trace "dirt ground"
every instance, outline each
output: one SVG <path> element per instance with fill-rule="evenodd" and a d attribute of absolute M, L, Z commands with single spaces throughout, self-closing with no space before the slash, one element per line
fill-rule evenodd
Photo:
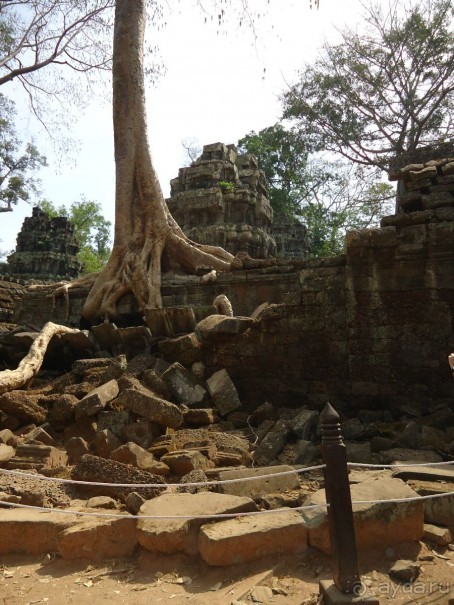
<path fill-rule="evenodd" d="M 157 556 L 142 550 L 134 558 L 111 561 L 100 564 L 65 561 L 51 553 L 40 558 L 9 556 L 0 559 L 0 605 L 33 605 L 37 604 L 60 605 L 71 603 L 78 605 L 119 604 L 138 605 L 182 605 L 235 605 L 257 603 L 277 605 L 314 605 L 318 603 L 318 580 L 331 578 L 330 558 L 316 550 L 310 549 L 300 555 L 268 558 L 251 564 L 225 568 L 210 568 L 198 559 L 181 555 Z M 445 548 L 435 550 L 424 543 L 397 546 L 390 552 L 360 553 L 362 581 L 380 598 L 380 603 L 450 605 L 454 602 L 454 551 Z M 391 582 L 387 573 L 395 558 L 419 560 L 422 567 L 420 576 L 413 585 L 398 585 Z"/>

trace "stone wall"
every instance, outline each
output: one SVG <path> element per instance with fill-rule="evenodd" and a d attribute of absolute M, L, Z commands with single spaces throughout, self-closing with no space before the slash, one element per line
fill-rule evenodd
<path fill-rule="evenodd" d="M 433 411 L 442 403 L 453 405 L 453 382 L 446 358 L 454 349 L 454 200 L 452 179 L 453 161 L 447 158 L 434 164 L 430 159 L 410 168 L 402 167 L 394 176 L 415 184 L 412 190 L 419 198 L 418 205 L 406 204 L 403 214 L 383 218 L 381 228 L 348 232 L 346 255 L 322 261 L 307 261 L 299 276 L 301 297 L 297 304 L 275 306 L 263 312 L 260 320 L 245 335 L 204 344 L 206 361 L 211 370 L 225 366 L 245 396 L 260 402 L 264 397 L 279 403 L 321 407 L 328 399 L 340 409 L 386 408 L 418 414 L 420 410 Z M 426 159 L 427 150 L 422 150 L 421 158 Z M 426 183 L 430 168 L 430 184 Z"/>
<path fill-rule="evenodd" d="M 281 303 L 291 295 L 299 298 L 298 272 L 305 261 L 280 261 L 272 259 L 265 261 L 249 259 L 247 269 L 230 273 L 218 273 L 216 282 L 202 283 L 199 276 L 163 275 L 162 292 L 163 304 L 165 308 L 192 307 L 196 308 L 196 316 L 204 315 L 206 309 L 213 313 L 212 302 L 218 294 L 225 294 L 231 301 L 235 315 L 250 315 L 262 302 Z M 69 290 L 69 308 L 63 296 L 54 300 L 53 293 L 54 289 L 52 285 L 44 285 L 25 292 L 21 301 L 16 306 L 14 317 L 15 323 L 24 324 L 33 321 L 34 326 L 41 326 L 51 318 L 55 322 L 74 327 L 79 327 L 82 308 L 88 293 L 87 287 L 81 286 Z M 142 323 L 143 317 L 138 311 L 132 296 L 126 295 L 120 302 L 119 309 L 122 316 L 117 323 L 123 325 Z"/>
<path fill-rule="evenodd" d="M 164 304 L 168 307 L 211 305 L 216 294 L 225 293 L 230 298 L 236 315 L 247 315 L 262 302 L 276 303 L 263 310 L 250 329 L 243 334 L 218 334 L 203 343 L 204 360 L 210 372 L 225 367 L 235 382 L 244 401 L 259 405 L 266 399 L 282 405 L 308 405 L 320 409 L 328 400 L 350 416 L 360 409 L 390 409 L 400 415 L 437 414 L 440 406 L 452 406 L 454 385 L 446 357 L 454 351 L 454 195 L 451 174 L 452 159 L 445 158 L 441 163 L 427 165 L 434 160 L 415 162 L 421 166 L 398 169 L 397 177 L 412 183 L 420 201 L 417 205 L 406 204 L 401 214 L 382 219 L 381 228 L 348 232 L 346 254 L 338 257 L 307 261 L 245 260 L 241 271 L 218 275 L 217 281 L 203 285 L 198 277 L 165 277 L 163 285 Z M 50 292 L 29 293 L 18 310 L 17 320 L 21 322 L 49 318 Z M 70 293 L 69 323 L 77 324 L 86 291 L 81 290 Z M 63 299 L 57 299 L 55 313 L 57 321 L 64 322 L 67 310 Z M 125 316 L 133 312 L 132 301 L 124 299 Z"/>

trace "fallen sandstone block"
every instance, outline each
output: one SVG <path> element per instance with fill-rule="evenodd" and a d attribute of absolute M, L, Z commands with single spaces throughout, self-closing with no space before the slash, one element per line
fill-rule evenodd
<path fill-rule="evenodd" d="M 133 389 L 127 389 L 122 391 L 116 400 L 116 402 L 142 417 L 166 427 L 177 428 L 183 423 L 183 415 L 180 409 L 173 403 L 163 400 L 144 388 L 143 390 Z"/>
<path fill-rule="evenodd" d="M 79 517 L 79 522 L 63 530 L 58 537 L 57 544 L 57 551 L 66 559 L 87 559 L 97 561 L 108 559 L 130 556 L 137 545 L 137 539 L 135 529 L 136 520 L 119 514 L 117 518 L 100 519 Z"/>
<path fill-rule="evenodd" d="M 55 512 L 44 512 L 27 509 L 11 509 L 7 510 L 1 509 L 0 514 L 0 534 L 2 538 L 0 542 L 0 555 L 21 554 L 42 554 L 57 551 L 59 535 L 72 524 L 80 522 L 80 518 L 75 515 L 60 514 Z"/>
<path fill-rule="evenodd" d="M 72 479 L 97 483 L 109 483 L 114 485 L 108 486 L 79 486 L 79 489 L 89 492 L 94 492 L 98 495 L 107 495 L 124 501 L 130 492 L 136 491 L 145 498 L 154 498 L 161 493 L 165 487 L 165 483 L 161 476 L 137 469 L 131 466 L 110 460 L 88 454 L 83 456 L 80 460 L 73 468 L 71 475 Z M 135 487 L 116 487 L 114 483 L 129 484 L 139 484 Z M 140 484 L 162 484 L 164 487 L 147 487 L 141 488 Z"/>
<path fill-rule="evenodd" d="M 34 469 L 39 471 L 45 468 L 49 469 L 67 465 L 67 456 L 66 452 L 51 446 L 36 444 L 19 444 L 16 449 L 14 458 L 13 456 L 5 466 L 9 469 L 20 469 L 25 470 Z"/>
<path fill-rule="evenodd" d="M 407 499 L 418 497 L 418 494 L 402 481 L 384 476 L 380 476 L 370 480 L 366 480 L 350 486 L 352 501 L 369 501 L 373 503 L 353 505 L 353 515 L 357 548 L 363 550 L 378 548 L 382 549 L 397 544 L 420 540 L 424 531 L 424 520 L 423 501 L 396 502 L 392 500 Z M 302 510 L 303 518 L 309 533 L 309 544 L 327 553 L 331 552 L 326 508 Z M 321 489 L 313 493 L 305 504 L 325 504 L 325 490 Z"/>
<path fill-rule="evenodd" d="M 152 552 L 168 553 L 183 552 L 190 554 L 197 554 L 199 529 L 204 524 L 215 521 L 214 517 L 219 514 L 254 511 L 258 508 L 250 498 L 205 492 L 200 492 L 195 494 L 183 493 L 166 493 L 152 500 L 145 502 L 138 513 L 142 516 L 174 516 L 179 518 L 168 519 L 164 518 L 148 519 L 139 519 L 137 526 L 137 534 L 139 543 L 146 549 Z M 208 518 L 196 518 L 205 514 Z"/>
<path fill-rule="evenodd" d="M 0 410 L 24 423 L 31 422 L 38 424 L 43 424 L 46 420 L 47 411 L 37 403 L 37 396 L 28 394 L 24 391 L 17 390 L 15 391 L 10 391 L 0 396 Z"/>
<path fill-rule="evenodd" d="M 209 395 L 203 383 L 195 376 L 183 366 L 179 363 L 175 362 L 160 376 L 172 394 L 178 402 L 183 403 L 189 407 L 203 407 L 209 403 L 210 399 Z"/>
<path fill-rule="evenodd" d="M 225 369 L 222 369 L 212 375 L 206 382 L 215 406 L 221 416 L 225 416 L 230 413 L 242 407 L 236 388 Z"/>
<path fill-rule="evenodd" d="M 212 524 L 203 525 L 200 530 L 198 546 L 200 554 L 203 560 L 210 565 L 227 566 L 252 561 L 266 556 L 284 553 L 298 553 L 304 551 L 307 547 L 307 529 L 304 524 L 300 512 L 289 510 L 272 513 L 260 513 L 256 515 L 231 519 Z"/>
<path fill-rule="evenodd" d="M 110 402 L 117 397 L 119 390 L 118 384 L 116 380 L 113 379 L 96 388 L 89 393 L 78 402 L 75 407 L 75 416 L 76 420 L 85 416 L 93 416 L 102 410 Z"/>
<path fill-rule="evenodd" d="M 241 481 L 230 483 L 222 483 L 216 486 L 216 491 L 226 494 L 241 496 L 246 496 L 253 499 L 264 494 L 280 492 L 297 489 L 300 487 L 299 477 L 293 467 L 284 465 L 262 468 L 245 468 L 219 471 L 218 479 L 224 482 L 234 479 L 239 479 L 250 478 L 250 481 Z M 284 475 L 280 474 L 281 472 L 289 473 Z M 262 477 L 256 480 L 255 477 Z"/>

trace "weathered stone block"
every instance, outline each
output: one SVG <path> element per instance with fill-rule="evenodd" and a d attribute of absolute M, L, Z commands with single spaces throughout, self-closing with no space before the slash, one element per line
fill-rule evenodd
<path fill-rule="evenodd" d="M 214 466 L 214 464 L 205 456 L 197 450 L 182 450 L 170 452 L 162 456 L 160 461 L 164 464 L 167 465 L 171 473 L 181 476 L 187 474 L 196 469 L 206 469 Z"/>
<path fill-rule="evenodd" d="M 260 466 L 265 466 L 272 463 L 283 449 L 287 441 L 290 430 L 288 421 L 281 419 L 276 422 L 273 426 L 266 434 L 261 441 L 253 454 L 254 461 Z"/>
<path fill-rule="evenodd" d="M 290 490 L 299 489 L 300 483 L 298 474 L 291 466 L 285 465 L 263 468 L 240 469 L 230 470 L 221 470 L 218 475 L 219 481 L 228 481 L 238 479 L 242 479 L 242 481 L 227 483 L 222 483 L 216 486 L 216 491 L 225 494 L 249 497 L 253 499 L 264 494 L 273 493 L 278 493 Z"/>
<path fill-rule="evenodd" d="M 219 416 L 218 411 L 210 408 L 202 408 L 200 409 L 189 409 L 183 412 L 184 420 L 186 424 L 198 426 L 203 425 L 208 425 L 213 424 L 219 421 Z"/>
<path fill-rule="evenodd" d="M 216 521 L 216 515 L 253 511 L 257 509 L 255 503 L 249 498 L 204 492 L 195 494 L 181 493 L 168 493 L 146 502 L 139 511 L 139 515 L 148 516 L 156 516 L 155 520 L 151 518 L 139 519 L 137 526 L 137 534 L 139 543 L 145 548 L 153 552 L 170 553 L 183 552 L 194 554 L 198 552 L 198 536 L 200 527 L 208 521 L 212 522 Z M 166 516 L 175 518 L 161 518 Z M 189 516 L 194 518 L 183 518 Z"/>
<path fill-rule="evenodd" d="M 96 519 L 81 522 L 66 529 L 59 535 L 57 551 L 61 554 L 64 559 L 85 559 L 96 561 L 130 556 L 133 552 L 137 545 L 137 539 L 135 529 L 136 520 L 118 514 L 118 518 L 104 519 Z"/>
<path fill-rule="evenodd" d="M 58 540 L 61 533 L 75 523 L 80 523 L 80 517 L 48 511 L 43 512 L 29 509 L 2 509 L 0 517 L 0 533 L 2 537 L 0 544 L 0 555 L 6 555 L 17 554 L 32 555 L 58 552 Z"/>
<path fill-rule="evenodd" d="M 241 334 L 248 330 L 255 321 L 249 317 L 231 317 L 223 315 L 211 315 L 198 323 L 195 330 L 195 334 L 200 342 L 208 341 L 216 339 L 217 335 L 224 334 Z"/>
<path fill-rule="evenodd" d="M 138 492 L 145 498 L 153 498 L 160 494 L 165 487 L 163 477 L 144 471 L 140 470 L 128 465 L 88 454 L 83 456 L 80 460 L 73 468 L 71 474 L 71 478 L 81 481 L 114 484 L 105 486 L 95 485 L 96 495 L 107 495 L 124 501 L 128 494 L 134 491 Z M 134 487 L 115 487 L 116 483 L 127 484 L 138 484 Z M 87 485 L 78 487 L 89 492 L 93 490 L 93 487 Z M 153 487 L 141 487 L 142 484 L 148 485 L 157 484 Z M 159 487 L 162 483 L 163 487 Z"/>
<path fill-rule="evenodd" d="M 114 379 L 96 388 L 79 401 L 75 408 L 75 416 L 76 420 L 86 416 L 93 416 L 103 409 L 106 405 L 116 398 L 119 392 L 118 382 Z"/>
<path fill-rule="evenodd" d="M 290 432 L 297 438 L 311 441 L 315 439 L 318 433 L 319 415 L 317 411 L 305 409 L 302 409 L 289 423 Z"/>
<path fill-rule="evenodd" d="M 175 428 L 179 427 L 183 421 L 183 416 L 181 410 L 174 404 L 164 400 L 156 396 L 149 391 L 133 389 L 126 389 L 120 393 L 117 402 L 133 412 L 151 421 L 166 427 Z"/>
<path fill-rule="evenodd" d="M 194 332 L 190 333 L 173 339 L 167 339 L 160 342 L 159 347 L 161 353 L 166 360 L 172 363 L 177 361 L 185 366 L 189 366 L 196 362 L 202 361 L 202 353 L 201 344 Z"/>
<path fill-rule="evenodd" d="M 49 469 L 67 465 L 67 456 L 66 452 L 51 446 L 35 444 L 19 444 L 16 449 L 15 455 L 6 465 L 7 468 L 16 469 L 32 469 L 41 470 L 45 468 Z"/>
<path fill-rule="evenodd" d="M 242 406 L 240 399 L 239 401 L 238 393 L 226 370 L 223 369 L 216 372 L 206 381 L 207 386 L 215 405 L 221 416 L 224 416 L 238 409 Z"/>
<path fill-rule="evenodd" d="M 98 431 L 92 444 L 92 447 L 94 454 L 103 458 L 109 458 L 112 452 L 116 449 L 121 446 L 121 442 L 108 428 L 103 430 L 98 430 Z"/>
<path fill-rule="evenodd" d="M 10 391 L 0 396 L 0 410 L 7 414 L 12 416 L 23 422 L 33 422 L 37 424 L 41 424 L 45 422 L 47 413 L 45 409 L 37 403 L 36 396 L 33 396 L 24 391 L 16 390 L 18 391 Z"/>
<path fill-rule="evenodd" d="M 12 447 L 1 442 L 0 447 L 0 467 L 4 466 L 7 462 L 13 458 L 15 454 L 15 449 Z"/>
<path fill-rule="evenodd" d="M 200 554 L 203 560 L 210 565 L 228 566 L 256 560 L 266 556 L 287 553 L 298 553 L 304 551 L 307 547 L 307 531 L 299 512 L 290 510 L 280 512 L 260 514 L 228 520 L 213 524 L 203 525 L 200 530 L 198 545 Z"/>
<path fill-rule="evenodd" d="M 382 476 L 373 480 L 367 480 L 350 486 L 352 501 L 371 501 L 371 504 L 363 504 L 353 505 L 353 513 L 357 550 L 380 549 L 397 544 L 420 540 L 424 530 L 424 524 L 423 501 L 393 502 L 393 500 L 417 498 L 418 494 L 402 481 L 397 479 Z M 309 544 L 327 553 L 331 550 L 330 544 L 326 508 L 302 510 L 302 514 L 309 532 Z M 311 495 L 307 504 L 325 504 L 325 490 L 319 490 Z M 390 500 L 389 504 L 385 502 L 373 503 L 373 501 Z"/>
<path fill-rule="evenodd" d="M 185 403 L 189 407 L 202 407 L 209 402 L 209 395 L 203 383 L 179 363 L 175 362 L 160 376 L 176 400 L 181 403 Z"/>

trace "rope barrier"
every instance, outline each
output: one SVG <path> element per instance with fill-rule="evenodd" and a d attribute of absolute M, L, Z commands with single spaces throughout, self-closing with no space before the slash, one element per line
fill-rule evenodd
<path fill-rule="evenodd" d="M 322 469 L 326 466 L 322 465 L 307 467 L 300 469 L 294 469 L 287 471 L 283 471 L 261 475 L 220 480 L 216 480 L 201 482 L 173 483 L 152 483 L 148 484 L 124 483 L 110 483 L 83 481 L 53 477 L 48 477 L 31 473 L 27 473 L 6 469 L 0 469 L 0 473 L 2 473 L 41 480 L 65 484 L 84 485 L 110 487 L 139 488 L 143 489 L 148 488 L 183 487 L 196 487 L 246 482 L 273 477 L 278 477 L 297 474 Z"/>
<path fill-rule="evenodd" d="M 201 515 L 124 515 L 113 513 L 106 513 L 75 511 L 72 510 L 48 508 L 4 501 L 0 499 L 0 506 L 4 506 L 10 508 L 19 508 L 43 511 L 48 513 L 53 512 L 60 514 L 107 518 L 116 518 L 166 520 L 191 519 L 199 520 L 208 519 L 225 519 L 241 517 L 255 516 L 263 514 L 274 514 L 292 511 L 300 512 L 320 508 L 329 508 L 326 503 L 313 504 L 290 508 L 231 513 L 225 513 Z M 424 500 L 435 499 L 447 496 L 454 496 L 454 492 L 444 492 L 444 493 L 396 499 L 372 500 L 364 500 L 352 501 L 352 506 L 358 505 L 393 504 L 400 503 L 419 502 Z"/>
<path fill-rule="evenodd" d="M 299 511 L 320 508 L 327 508 L 326 503 L 315 504 L 292 508 L 253 511 L 243 512 L 196 515 L 120 515 L 122 514 L 75 511 L 64 509 L 60 509 L 48 508 L 30 505 L 24 505 L 17 503 L 11 503 L 0 500 L 0 506 L 3 505 L 7 507 L 22 508 L 43 511 L 49 513 L 54 512 L 60 514 L 108 518 L 148 519 L 161 520 L 193 519 L 198 520 L 219 518 L 226 519 L 240 517 L 256 516 L 262 514 L 272 514 L 283 513 L 291 511 Z"/>
<path fill-rule="evenodd" d="M 174 483 L 151 483 L 147 484 L 125 483 L 111 483 L 83 481 L 53 477 L 47 477 L 40 475 L 7 469 L 0 469 L 0 473 L 13 475 L 64 484 L 73 485 L 85 485 L 106 487 L 129 488 L 136 488 L 140 489 L 151 488 L 178 487 L 202 487 L 225 484 L 230 484 L 265 479 L 268 477 L 278 477 L 290 475 L 295 473 L 300 474 L 317 470 L 324 469 L 325 464 L 286 471 L 281 471 L 276 473 L 229 479 L 198 482 Z M 385 469 L 422 467 L 443 466 L 454 465 L 454 461 L 442 461 L 444 462 L 422 463 L 412 464 L 408 463 L 392 464 L 378 464 L 356 463 L 348 462 L 347 466 L 352 467 Z"/>

